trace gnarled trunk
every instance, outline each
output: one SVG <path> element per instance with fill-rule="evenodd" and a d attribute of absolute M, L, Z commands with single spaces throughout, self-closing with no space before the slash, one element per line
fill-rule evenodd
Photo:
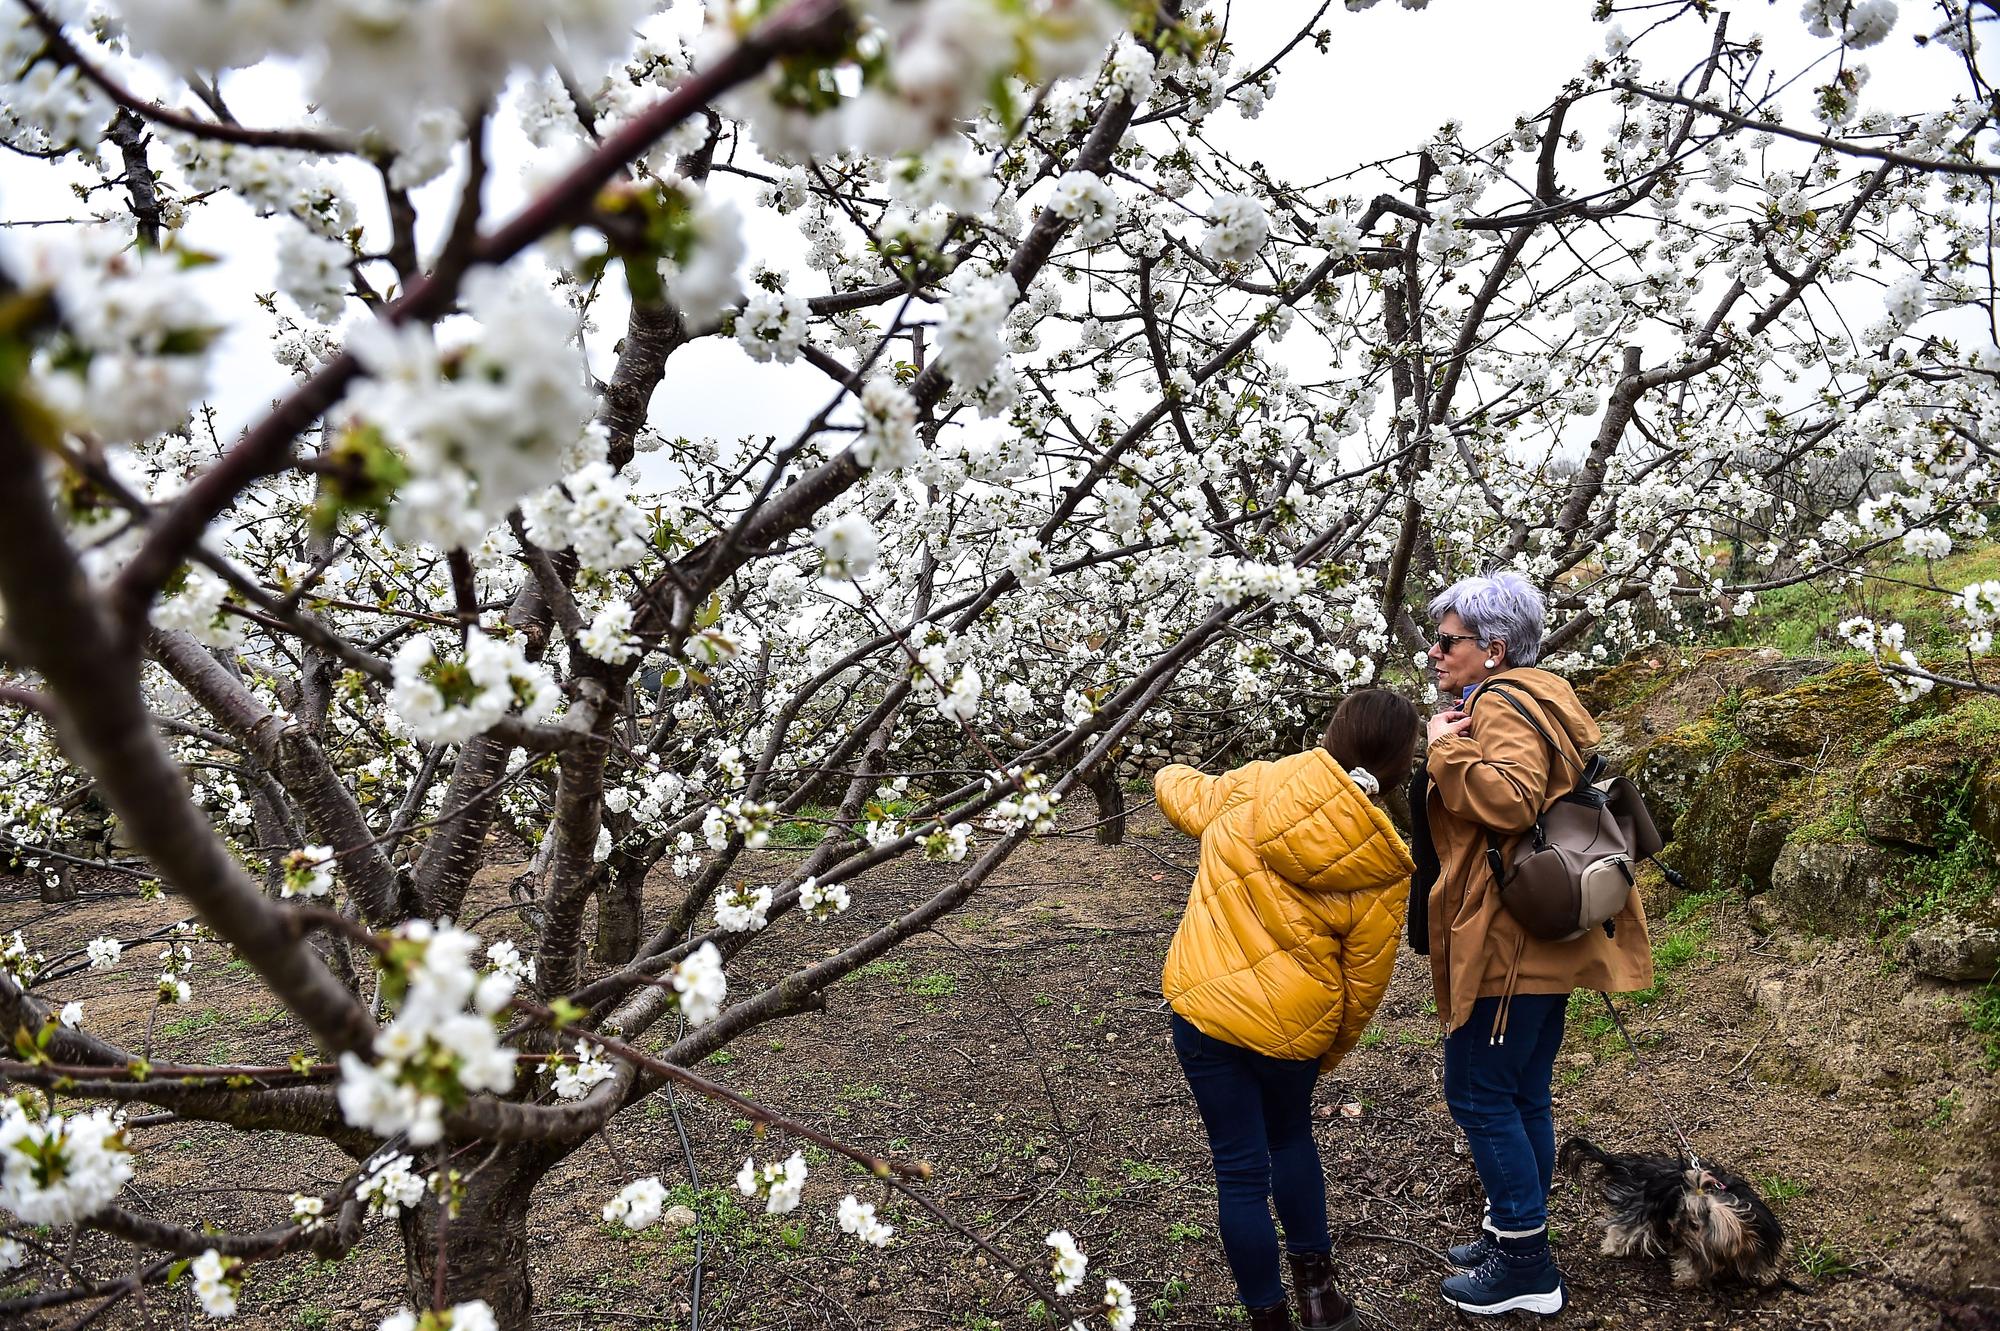
<path fill-rule="evenodd" d="M 1126 810 L 1123 789 L 1119 779 L 1118 761 L 1108 756 L 1089 776 L 1086 783 L 1096 800 L 1098 817 L 1095 836 L 1099 843 L 1107 845 L 1121 845 L 1125 834 Z"/>
<path fill-rule="evenodd" d="M 532 1294 L 527 1237 L 527 1218 L 533 1190 L 547 1166 L 545 1162 L 519 1148 L 503 1148 L 499 1158 L 464 1168 L 464 1193 L 457 1217 L 447 1219 L 437 1198 L 427 1195 L 421 1204 L 402 1213 L 400 1224 L 405 1250 L 406 1297 L 413 1308 L 430 1308 L 439 1296 L 440 1224 L 444 1226 L 442 1300 L 443 1307 L 478 1299 L 490 1305 L 500 1331 L 532 1331 Z M 468 1153 L 475 1162 L 485 1153 Z"/>
<path fill-rule="evenodd" d="M 606 879 L 597 892 L 597 932 L 593 956 L 597 962 L 622 966 L 635 956 L 641 939 L 641 912 L 643 885 L 647 870 L 647 863 L 622 851 L 614 852 Z"/>

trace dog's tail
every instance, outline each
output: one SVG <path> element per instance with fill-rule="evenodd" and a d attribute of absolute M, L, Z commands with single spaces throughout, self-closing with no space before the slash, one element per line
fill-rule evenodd
<path fill-rule="evenodd" d="M 1615 1163 L 1612 1157 L 1588 1140 L 1579 1136 L 1573 1136 L 1564 1143 L 1558 1155 L 1558 1165 L 1566 1175 L 1577 1176 L 1587 1164 L 1593 1164 L 1601 1169 L 1609 1167 Z"/>

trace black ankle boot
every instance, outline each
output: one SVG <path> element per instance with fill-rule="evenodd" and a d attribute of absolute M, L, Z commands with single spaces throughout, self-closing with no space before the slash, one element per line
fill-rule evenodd
<path fill-rule="evenodd" d="M 1289 1253 L 1289 1257 L 1301 1331 L 1359 1331 L 1360 1322 L 1351 1302 L 1340 1293 L 1335 1283 L 1333 1262 L 1329 1254 Z"/>
<path fill-rule="evenodd" d="M 1249 1331 L 1292 1331 L 1293 1325 L 1288 1304 L 1282 1302 L 1268 1307 L 1247 1309 Z"/>

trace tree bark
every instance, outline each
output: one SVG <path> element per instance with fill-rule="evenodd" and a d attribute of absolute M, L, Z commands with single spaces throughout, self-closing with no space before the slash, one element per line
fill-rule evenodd
<path fill-rule="evenodd" d="M 610 874 L 597 893 L 597 933 L 593 956 L 600 963 L 621 965 L 633 959 L 640 944 L 642 891 L 648 864 L 645 859 L 614 851 Z"/>
<path fill-rule="evenodd" d="M 440 1202 L 432 1194 L 400 1216 L 407 1298 L 412 1308 L 431 1308 L 441 1286 L 444 1307 L 477 1299 L 489 1304 L 500 1331 L 532 1331 L 532 1292 L 526 1224 L 533 1191 L 546 1165 L 519 1147 L 497 1158 L 464 1170 L 464 1192 L 457 1217 L 447 1217 Z M 439 1271 L 442 1246 L 442 1281 Z"/>
<path fill-rule="evenodd" d="M 1123 788 L 1119 779 L 1117 761 L 1108 758 L 1089 774 L 1086 784 L 1096 800 L 1098 816 L 1096 840 L 1105 845 L 1122 845 L 1126 828 L 1126 809 Z"/>

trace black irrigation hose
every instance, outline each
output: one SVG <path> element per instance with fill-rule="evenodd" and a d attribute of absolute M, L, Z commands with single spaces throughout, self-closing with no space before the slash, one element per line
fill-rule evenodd
<path fill-rule="evenodd" d="M 698 1167 L 679 1107 L 675 1086 L 672 1080 L 667 1080 L 665 1090 L 673 1125 L 681 1146 L 692 1192 L 696 1203 L 700 1201 L 700 1185 Z M 695 1210 L 695 1252 L 690 1288 L 690 1331 L 700 1331 L 700 1315 L 705 1255 L 705 1236 L 701 1214 L 697 1206 Z M 679 1017 L 676 1043 L 686 1032 L 687 1024 L 684 1011 Z M 689 925 L 688 938 L 692 938 L 692 924 Z"/>
<path fill-rule="evenodd" d="M 700 1313 L 705 1253 L 705 1239 L 700 1212 L 696 1210 L 695 1249 L 690 1296 L 691 1312 L 690 1331 L 700 1331 Z M 691 1188 L 699 1201 L 700 1184 L 697 1166 L 679 1108 L 675 1087 L 670 1080 L 665 1088 L 673 1123 L 683 1151 Z"/>

